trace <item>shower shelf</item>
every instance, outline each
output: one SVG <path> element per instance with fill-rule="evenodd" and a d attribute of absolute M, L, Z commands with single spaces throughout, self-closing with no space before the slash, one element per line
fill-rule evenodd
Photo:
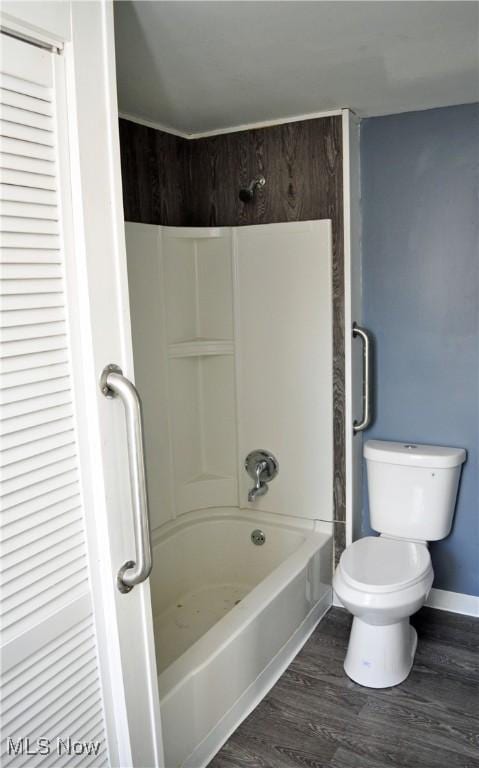
<path fill-rule="evenodd" d="M 234 342 L 222 339 L 192 339 L 167 345 L 169 358 L 178 358 L 208 356 L 221 355 L 234 355 Z"/>
<path fill-rule="evenodd" d="M 223 481 L 225 480 L 230 481 L 233 479 L 231 476 L 219 474 L 205 472 L 197 475 L 185 481 L 185 484 L 195 484 L 197 483 Z"/>
<path fill-rule="evenodd" d="M 238 506 L 238 500 L 237 481 L 235 476 L 228 476 L 220 474 L 206 472 L 190 478 L 179 485 L 176 490 L 176 502 L 178 515 L 195 510 L 213 507 Z"/>

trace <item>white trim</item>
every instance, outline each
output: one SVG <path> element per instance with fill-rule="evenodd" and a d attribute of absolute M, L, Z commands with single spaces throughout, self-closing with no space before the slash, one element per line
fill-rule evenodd
<path fill-rule="evenodd" d="M 4 24 L 3 21 L 0 25 L 0 32 L 5 35 L 21 41 L 44 49 L 54 53 L 61 53 L 63 50 L 63 44 L 58 42 L 54 42 L 51 40 L 43 39 L 44 37 L 35 33 L 29 34 L 23 31 L 21 25 L 14 22 Z"/>
<path fill-rule="evenodd" d="M 433 588 L 430 593 L 425 605 L 436 610 L 443 610 L 468 616 L 479 617 L 479 596 L 471 595 Z M 334 591 L 333 592 L 333 600 L 332 605 L 336 607 L 344 607 Z"/>
<path fill-rule="evenodd" d="M 121 705 L 121 684 L 116 690 L 115 683 L 120 667 L 119 645 L 115 631 L 116 621 L 110 594 L 106 588 L 112 566 L 103 544 L 109 539 L 105 513 L 101 504 L 99 491 L 104 481 L 99 451 L 99 442 L 95 439 L 94 418 L 85 420 L 84 414 L 94 414 L 95 410 L 86 381 L 89 375 L 95 377 L 90 352 L 91 347 L 90 320 L 88 309 L 88 286 L 84 269 L 85 241 L 79 146 L 75 76 L 75 51 L 73 42 L 67 40 L 62 56 L 55 59 L 55 74 L 57 81 L 57 104 L 62 104 L 57 116 L 60 159 L 60 175 L 59 199 L 62 203 L 64 227 L 66 311 L 72 348 L 71 361 L 75 422 L 80 468 L 79 472 L 84 511 L 84 520 L 96 650 L 102 687 L 102 699 L 109 756 L 112 765 L 118 762 L 122 753 L 118 733 L 126 731 L 123 717 L 118 724 Z"/>
<path fill-rule="evenodd" d="M 78 294 L 73 318 L 78 341 L 81 370 L 75 371 L 76 395 L 82 401 L 90 417 L 82 424 L 81 467 L 90 476 L 83 488 L 90 498 L 86 520 L 91 582 L 111 765 L 162 765 L 161 726 L 154 654 L 150 596 L 148 584 L 139 585 L 125 602 L 115 586 L 116 564 L 127 558 L 133 536 L 128 484 L 121 488 L 126 450 L 120 409 L 106 408 L 98 387 L 98 373 L 109 360 L 117 360 L 129 377 L 133 375 L 122 207 L 114 58 L 113 8 L 109 0 L 89 3 L 71 3 L 72 40 L 65 45 L 64 58 L 66 67 L 68 130 L 70 152 L 75 274 L 71 274 Z M 91 132 L 92 118 L 95 123 L 94 141 Z"/>
<path fill-rule="evenodd" d="M 149 120 L 127 113 L 118 110 L 118 117 L 143 126 L 164 132 L 186 139 L 193 137 L 191 135 L 173 128 L 164 124 Z"/>
<path fill-rule="evenodd" d="M 174 227 L 158 225 L 151 225 L 154 226 L 161 226 L 161 230 L 165 237 L 176 239 L 208 239 L 229 237 L 231 228 L 227 227 Z"/>
<path fill-rule="evenodd" d="M 475 617 L 479 617 L 479 596 L 478 596 L 432 588 L 426 603 L 427 606 L 433 608 Z"/>
<path fill-rule="evenodd" d="M 345 381 L 345 446 L 346 480 L 345 496 L 346 510 L 346 543 L 348 547 L 357 536 L 361 503 L 362 467 L 361 435 L 354 435 L 352 427 L 359 395 L 357 388 L 361 386 L 356 355 L 353 360 L 353 350 L 351 328 L 354 321 L 361 322 L 361 293 L 360 270 L 361 239 L 360 218 L 359 147 L 359 117 L 347 109 L 343 109 L 342 116 L 343 177 L 344 262 L 344 279 Z"/>
<path fill-rule="evenodd" d="M 63 38 L 50 31 L 39 27 L 34 24 L 27 21 L 22 17 L 22 8 L 20 4 L 18 6 L 20 14 L 19 18 L 2 10 L 0 13 L 0 25 L 3 32 L 22 39 L 26 42 L 44 47 L 53 49 L 58 52 L 63 50 L 65 41 L 68 40 L 68 35 L 65 29 Z M 9 8 L 15 8 L 10 1 Z"/>
<path fill-rule="evenodd" d="M 351 346 L 352 308 L 351 251 L 351 207 L 350 170 L 350 134 L 349 113 L 347 109 L 342 112 L 342 150 L 343 172 L 343 220 L 344 260 L 344 343 L 345 365 L 345 521 L 345 541 L 347 547 L 352 543 L 353 515 L 353 449 L 352 445 L 353 439 L 352 424 L 353 420 L 352 405 L 352 362 L 351 358 L 352 350 Z"/>
<path fill-rule="evenodd" d="M 308 120 L 343 115 L 345 110 L 341 109 L 336 109 L 291 116 L 287 116 L 269 120 L 242 124 L 208 131 L 187 133 L 154 121 L 147 120 L 129 113 L 121 112 L 118 113 L 119 117 L 141 125 L 165 132 L 189 140 L 197 139 L 238 132 L 258 129 Z"/>
<path fill-rule="evenodd" d="M 334 109 L 336 110 L 322 111 L 290 116 L 286 116 L 275 119 L 242 124 L 214 130 L 188 134 L 188 139 L 197 139 L 238 132 L 242 131 L 258 129 L 308 120 L 342 115 L 342 109 Z"/>

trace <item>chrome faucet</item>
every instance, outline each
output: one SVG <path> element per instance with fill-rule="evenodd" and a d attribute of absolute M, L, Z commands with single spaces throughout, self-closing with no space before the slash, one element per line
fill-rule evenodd
<path fill-rule="evenodd" d="M 258 462 L 254 468 L 255 476 L 255 483 L 254 487 L 249 490 L 248 495 L 248 502 L 254 502 L 257 497 L 267 494 L 268 488 L 266 482 L 261 480 L 261 475 L 264 470 L 267 469 L 268 463 L 264 460 Z"/>
<path fill-rule="evenodd" d="M 254 486 L 248 491 L 248 500 L 251 504 L 259 497 L 265 495 L 268 491 L 268 483 L 278 474 L 279 466 L 275 457 L 269 452 L 262 450 L 254 450 L 248 454 L 245 463 L 245 469 L 254 481 Z"/>

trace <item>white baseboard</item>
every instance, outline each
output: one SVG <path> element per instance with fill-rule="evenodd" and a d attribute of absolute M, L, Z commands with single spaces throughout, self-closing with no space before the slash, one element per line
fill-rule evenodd
<path fill-rule="evenodd" d="M 442 610 L 475 617 L 479 617 L 479 596 L 476 596 L 432 588 L 426 603 L 427 606 L 435 609 Z M 341 602 L 334 591 L 333 593 L 333 606 L 339 607 L 343 607 Z"/>
<path fill-rule="evenodd" d="M 471 595 L 433 588 L 431 591 L 425 605 L 433 608 L 476 617 L 479 617 L 479 596 Z"/>

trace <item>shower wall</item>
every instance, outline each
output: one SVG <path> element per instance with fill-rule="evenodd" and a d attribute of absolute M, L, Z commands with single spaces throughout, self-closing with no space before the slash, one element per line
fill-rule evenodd
<path fill-rule="evenodd" d="M 120 119 L 120 136 L 125 219 L 129 221 L 174 226 L 235 226 L 331 218 L 333 238 L 333 376 L 334 400 L 334 506 L 336 559 L 345 544 L 345 427 L 344 360 L 344 252 L 343 229 L 342 119 L 340 115 L 191 140 L 181 138 L 125 120 Z M 249 205 L 242 203 L 238 196 L 239 189 L 260 173 L 266 177 L 266 185 Z"/>
<path fill-rule="evenodd" d="M 329 220 L 233 228 L 174 228 L 132 223 L 125 224 L 135 378 L 142 394 L 151 525 L 153 531 L 185 514 L 212 508 L 249 508 L 248 492 L 253 482 L 243 467 L 248 452 L 265 446 L 275 454 L 281 468 L 267 495 L 256 499 L 253 510 L 306 519 L 333 521 L 333 507 L 331 226 Z"/>

